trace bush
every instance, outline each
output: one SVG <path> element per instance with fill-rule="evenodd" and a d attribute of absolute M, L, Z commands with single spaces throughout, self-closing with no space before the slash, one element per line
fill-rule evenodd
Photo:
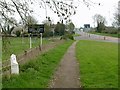
<path fill-rule="evenodd" d="M 65 34 L 67 35 L 63 35 L 61 38 L 61 39 L 65 39 L 65 40 L 69 39 L 74 40 L 74 38 L 72 34 Z"/>
<path fill-rule="evenodd" d="M 20 31 L 16 31 L 16 36 L 19 37 L 20 37 Z"/>
<path fill-rule="evenodd" d="M 22 32 L 24 33 L 20 35 L 24 37 L 29 37 L 29 33 L 27 32 Z"/>
<path fill-rule="evenodd" d="M 116 28 L 110 27 L 105 27 L 107 28 L 103 31 L 101 32 L 103 33 L 116 34 L 118 33 L 118 30 Z"/>
<path fill-rule="evenodd" d="M 68 38 L 72 40 L 74 40 L 74 39 L 73 35 L 69 34 L 68 33 Z"/>

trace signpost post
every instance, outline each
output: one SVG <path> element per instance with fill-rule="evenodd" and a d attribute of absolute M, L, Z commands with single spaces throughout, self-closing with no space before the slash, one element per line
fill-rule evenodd
<path fill-rule="evenodd" d="M 29 25 L 28 28 L 28 33 L 30 33 L 30 49 L 32 47 L 31 44 L 31 35 L 32 33 L 36 34 L 40 33 L 41 37 L 40 35 L 41 40 L 40 38 L 41 42 L 40 40 L 40 48 L 42 51 L 42 33 L 44 33 L 44 24 L 32 24 L 34 25 Z"/>

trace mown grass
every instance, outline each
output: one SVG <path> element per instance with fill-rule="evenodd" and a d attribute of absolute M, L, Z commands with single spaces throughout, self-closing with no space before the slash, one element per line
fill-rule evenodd
<path fill-rule="evenodd" d="M 2 62 L 2 37 L 0 35 L 0 63 Z M 2 75 L 0 75 L 0 90 L 2 87 Z M 0 65 L 0 69 L 2 66 Z M 0 72 L 1 74 L 1 70 Z"/>
<path fill-rule="evenodd" d="M 80 36 L 80 34 L 73 34 L 74 37 Z"/>
<path fill-rule="evenodd" d="M 11 76 L 11 78 L 5 78 L 4 76 L 3 81 L 3 88 L 47 88 L 50 80 L 56 69 L 60 61 L 67 49 L 73 42 L 74 41 L 66 41 L 66 42 L 62 44 L 57 46 L 56 48 L 52 49 L 46 53 L 41 55 L 41 56 L 36 57 L 36 59 L 32 60 L 24 65 L 20 67 L 20 75 L 16 76 L 16 75 Z"/>
<path fill-rule="evenodd" d="M 91 32 L 90 33 L 99 35 L 108 36 L 119 38 L 120 38 L 120 34 L 115 34 L 103 33 Z"/>
<path fill-rule="evenodd" d="M 26 37 L 22 39 L 21 37 L 15 37 L 17 38 L 11 37 L 6 39 L 9 39 L 7 41 L 11 42 L 8 44 L 7 43 L 6 50 L 3 50 L 5 48 L 2 48 L 2 51 L 3 51 L 2 54 L 2 61 L 4 61 L 10 58 L 10 56 L 13 52 L 16 56 L 17 55 L 24 52 L 24 51 L 29 49 L 30 47 L 30 42 L 29 37 Z M 32 39 L 32 48 L 33 48 L 40 45 L 40 38 L 35 37 L 33 38 Z M 43 44 L 45 44 L 49 42 L 47 39 L 43 39 Z"/>
<path fill-rule="evenodd" d="M 91 41 L 83 40 L 84 41 L 80 41 L 77 43 L 76 50 L 77 58 L 80 64 L 80 75 L 82 86 L 86 88 L 117 88 L 118 86 L 118 44 L 114 43 L 102 42 L 95 41 Z"/>

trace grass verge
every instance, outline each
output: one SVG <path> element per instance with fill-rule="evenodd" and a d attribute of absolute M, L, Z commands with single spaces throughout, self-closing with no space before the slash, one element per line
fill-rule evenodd
<path fill-rule="evenodd" d="M 73 38 L 74 37 L 80 36 L 80 34 L 73 34 Z"/>
<path fill-rule="evenodd" d="M 20 75 L 13 75 L 9 78 L 3 77 L 3 88 L 47 88 L 48 86 L 48 84 L 58 65 L 61 59 L 68 48 L 73 42 L 74 41 L 66 41 L 65 43 L 57 46 L 56 48 L 52 49 L 46 53 L 41 55 L 41 56 L 38 57 L 34 60 L 32 60 L 24 65 L 20 67 Z"/>
<path fill-rule="evenodd" d="M 94 34 L 106 36 L 109 36 L 119 38 L 120 38 L 120 34 L 113 34 L 103 33 L 91 32 L 89 33 Z"/>
<path fill-rule="evenodd" d="M 76 52 L 77 56 L 76 54 L 78 60 L 80 64 L 80 74 L 82 86 L 86 88 L 118 88 L 118 44 L 114 43 L 102 42 L 94 41 L 82 40 L 78 42 L 76 46 Z"/>

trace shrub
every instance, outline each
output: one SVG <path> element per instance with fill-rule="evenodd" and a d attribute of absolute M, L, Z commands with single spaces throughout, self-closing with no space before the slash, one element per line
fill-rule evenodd
<path fill-rule="evenodd" d="M 110 27 L 105 27 L 107 28 L 103 31 L 101 32 L 103 33 L 116 34 L 118 33 L 118 30 L 116 28 Z"/>
<path fill-rule="evenodd" d="M 16 31 L 17 38 L 18 37 L 20 37 L 20 31 Z"/>
<path fill-rule="evenodd" d="M 20 36 L 27 37 L 29 36 L 29 33 L 27 32 L 22 32 L 24 33 Z"/>
<path fill-rule="evenodd" d="M 72 34 L 65 34 L 67 35 L 63 35 L 61 38 L 61 39 L 65 39 L 65 40 L 69 39 L 74 40 L 74 38 Z"/>
<path fill-rule="evenodd" d="M 68 34 L 68 38 L 72 40 L 74 40 L 74 38 L 72 34 Z"/>

